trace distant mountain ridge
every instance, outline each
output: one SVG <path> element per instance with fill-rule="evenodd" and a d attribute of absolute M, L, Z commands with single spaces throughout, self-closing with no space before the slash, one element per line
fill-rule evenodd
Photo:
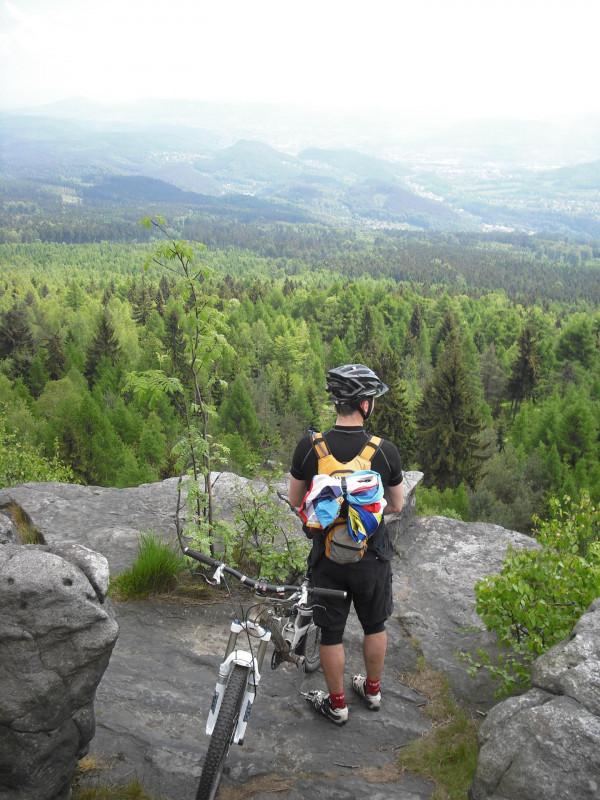
<path fill-rule="evenodd" d="M 342 149 L 332 150 L 316 148 L 307 148 L 299 153 L 297 157 L 304 161 L 328 165 L 343 173 L 349 173 L 364 178 L 378 178 L 385 179 L 396 178 L 409 172 L 406 166 L 402 167 L 398 164 L 391 162 L 349 149 Z"/>
<path fill-rule="evenodd" d="M 211 129 L 211 114 L 233 114 L 232 108 L 206 107 L 205 128 L 165 123 L 159 111 L 155 124 L 135 127 L 121 120 L 107 122 L 37 117 L 32 115 L 0 114 L 0 178 L 5 184 L 8 198 L 28 199 L 26 184 L 37 188 L 33 193 L 70 206 L 66 211 L 72 214 L 81 202 L 118 205 L 153 203 L 189 207 L 196 213 L 296 222 L 313 220 L 326 224 L 355 224 L 371 227 L 398 227 L 416 230 L 538 232 L 600 239 L 600 221 L 593 193 L 600 188 L 600 159 L 544 171 L 511 166 L 505 171 L 496 164 L 477 165 L 477 148 L 468 135 L 456 145 L 457 160 L 447 160 L 442 149 L 431 163 L 408 149 L 391 160 L 347 147 L 302 147 L 295 153 L 278 149 L 265 141 L 247 137 L 233 141 Z M 494 134 L 494 147 L 501 150 L 501 129 L 489 124 L 481 129 Z M 515 144 L 515 128 L 504 144 L 510 150 Z M 528 129 L 541 136 L 540 125 Z"/>

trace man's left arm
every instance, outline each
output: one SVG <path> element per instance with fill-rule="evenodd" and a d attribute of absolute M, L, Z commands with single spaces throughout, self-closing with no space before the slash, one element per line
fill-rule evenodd
<path fill-rule="evenodd" d="M 386 440 L 382 447 L 382 454 L 386 461 L 389 472 L 388 482 L 385 487 L 384 496 L 387 502 L 384 514 L 399 513 L 402 509 L 404 504 L 403 481 L 403 474 L 400 454 L 397 447 L 391 442 Z"/>
<path fill-rule="evenodd" d="M 384 514 L 399 513 L 401 512 L 404 504 L 403 484 L 401 482 L 399 485 L 385 487 L 384 496 L 387 502 L 387 505 L 384 510 Z"/>
<path fill-rule="evenodd" d="M 294 508 L 298 508 L 301 504 L 307 490 L 306 481 L 297 479 L 293 476 L 290 476 L 288 491 L 288 498 L 290 503 Z"/>

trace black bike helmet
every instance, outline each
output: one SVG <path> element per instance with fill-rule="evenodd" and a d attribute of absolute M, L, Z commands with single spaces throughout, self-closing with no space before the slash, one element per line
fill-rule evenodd
<path fill-rule="evenodd" d="M 375 398 L 380 396 L 387 392 L 389 387 L 379 379 L 375 372 L 363 364 L 348 364 L 328 370 L 327 377 L 327 389 L 335 403 L 352 404 L 357 403 L 364 399 Z"/>

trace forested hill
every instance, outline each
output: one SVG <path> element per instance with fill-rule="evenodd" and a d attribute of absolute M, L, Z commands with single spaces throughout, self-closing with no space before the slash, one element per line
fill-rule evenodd
<path fill-rule="evenodd" d="M 171 261 L 161 267 L 147 257 L 160 242 L 143 245 L 105 244 L 93 245 L 24 244 L 0 246 L 0 484 L 54 476 L 93 484 L 127 486 L 178 474 L 178 444 L 185 430 L 184 401 L 190 400 L 190 336 L 199 302 L 200 383 L 214 463 L 249 476 L 266 468 L 286 471 L 295 441 L 309 425 L 321 429 L 333 420 L 324 390 L 325 369 L 351 360 L 369 363 L 392 388 L 379 405 L 372 426 L 399 444 L 405 465 L 422 468 L 428 488 L 420 497 L 421 507 L 468 519 L 487 520 L 526 532 L 533 513 L 544 513 L 549 496 L 565 493 L 575 497 L 585 489 L 600 500 L 600 318 L 597 255 L 591 246 L 526 240 L 522 245 L 453 239 L 368 238 L 316 227 L 306 240 L 296 228 L 251 229 L 235 229 L 256 251 L 212 247 L 197 254 L 195 300 Z M 205 222 L 187 222 L 186 235 L 199 225 L 205 239 L 225 237 L 228 229 Z"/>
<path fill-rule="evenodd" d="M 176 205 L 191 208 L 196 212 L 200 212 L 218 217 L 232 217 L 240 222 L 264 220 L 269 221 L 273 219 L 294 223 L 311 221 L 311 217 L 302 210 L 243 194 L 230 194 L 225 197 L 216 197 L 183 190 L 162 180 L 140 176 L 108 176 L 82 190 L 82 195 L 91 206 L 110 204 L 114 205 L 130 203 L 149 206 L 160 205 Z"/>

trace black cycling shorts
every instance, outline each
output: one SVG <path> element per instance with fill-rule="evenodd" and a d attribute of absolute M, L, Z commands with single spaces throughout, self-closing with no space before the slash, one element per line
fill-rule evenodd
<path fill-rule="evenodd" d="M 391 562 L 377 558 L 373 551 L 368 551 L 359 562 L 343 565 L 332 561 L 323 555 L 311 569 L 311 584 L 317 587 L 345 590 L 348 594 L 346 599 L 316 597 L 313 615 L 315 624 L 327 631 L 328 636 L 323 638 L 325 643 L 334 643 L 341 640 L 352 601 L 362 627 L 366 633 L 382 630 L 386 619 L 391 615 L 393 607 Z"/>

